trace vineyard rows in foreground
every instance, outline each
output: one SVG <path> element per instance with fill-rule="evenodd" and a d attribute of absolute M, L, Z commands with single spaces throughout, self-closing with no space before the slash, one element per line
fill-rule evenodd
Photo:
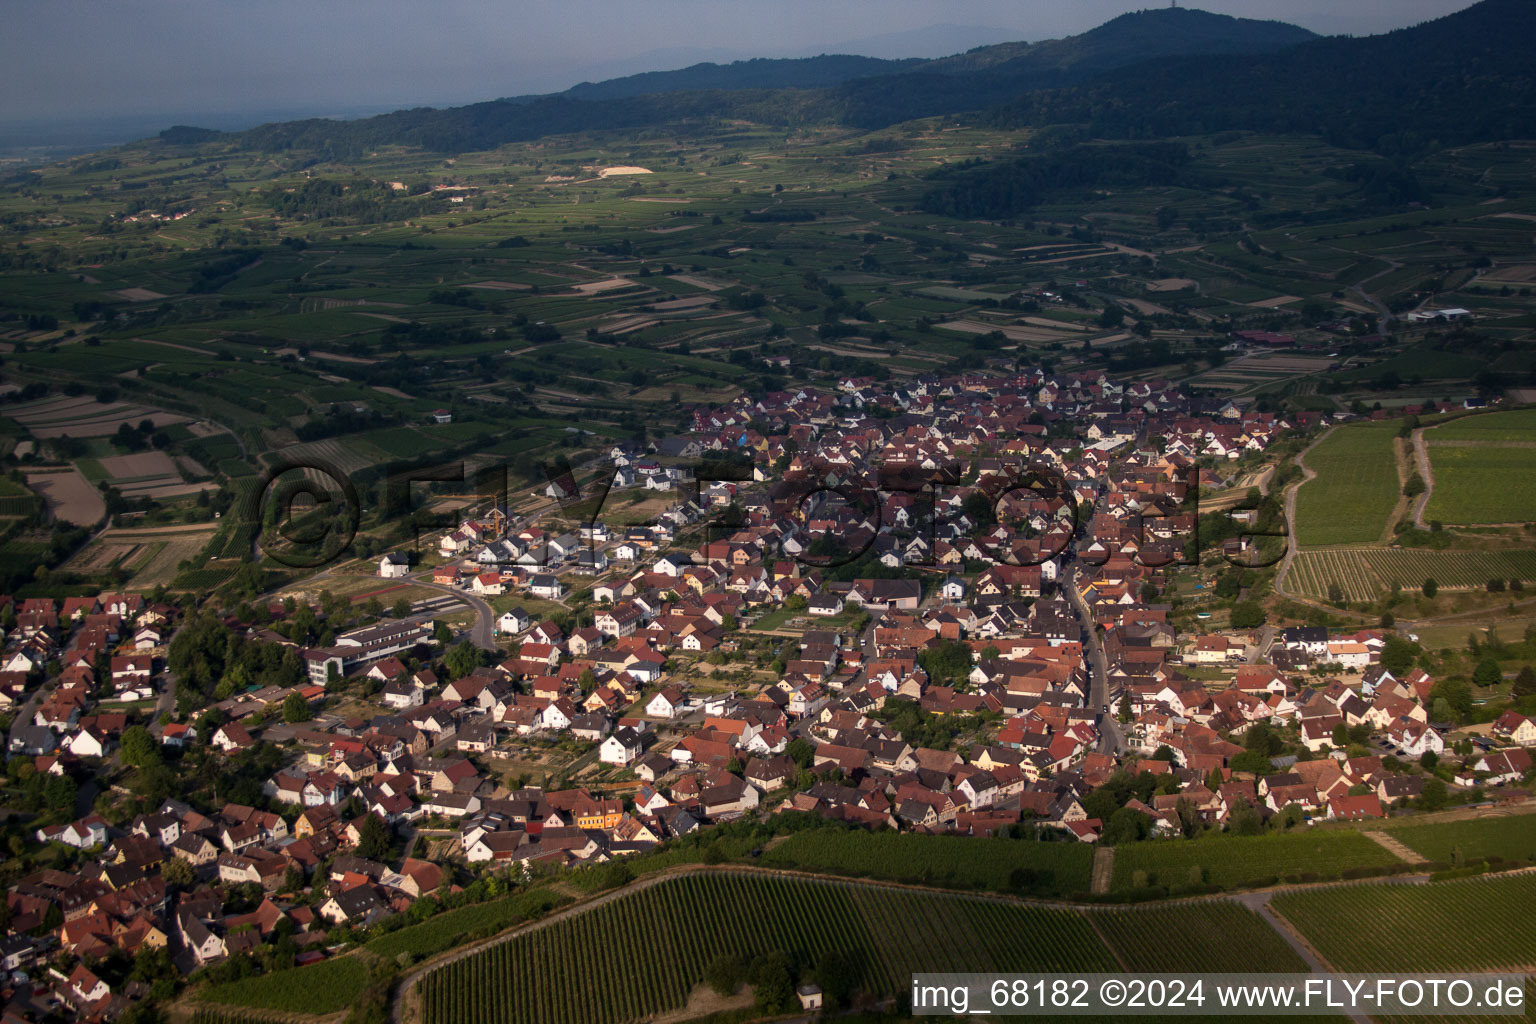
<path fill-rule="evenodd" d="M 419 983 L 423 1024 L 546 1022 L 592 1024 L 640 1019 L 684 1005 L 712 960 L 724 953 L 746 958 L 782 950 L 804 971 L 830 951 L 848 955 L 856 967 L 858 987 L 879 997 L 902 994 L 916 971 L 1096 972 L 1117 970 L 1122 962 L 1132 970 L 1303 971 L 1299 958 L 1259 915 L 1236 903 L 1223 900 L 1105 911 L 1050 908 L 959 894 L 945 894 L 826 879 L 789 878 L 724 871 L 680 875 L 521 934 L 429 972 Z M 562 982 L 573 963 L 581 965 L 580 982 Z"/>
<path fill-rule="evenodd" d="M 1522 549 L 1498 551 L 1451 551 L 1358 547 L 1296 552 L 1286 583 L 1289 590 L 1304 596 L 1328 598 L 1330 584 L 1337 584 L 1348 601 L 1369 601 L 1391 590 L 1394 581 L 1405 591 L 1417 590 L 1428 577 L 1444 588 L 1475 588 L 1484 586 L 1489 579 L 1536 581 L 1536 550 Z"/>
<path fill-rule="evenodd" d="M 1287 918 L 1337 970 L 1365 972 L 1442 971 L 1490 971 L 1532 967 L 1536 959 L 1536 874 L 1529 873 L 1424 884 L 1377 884 L 1322 888 L 1279 894 L 1272 902 L 1273 908 Z"/>

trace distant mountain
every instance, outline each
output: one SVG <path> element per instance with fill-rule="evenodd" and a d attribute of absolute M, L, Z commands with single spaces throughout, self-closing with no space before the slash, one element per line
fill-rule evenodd
<path fill-rule="evenodd" d="M 1076 122 L 1098 137 L 1143 138 L 1234 129 L 1319 133 L 1337 145 L 1411 154 L 1428 145 L 1536 137 L 1536 4 L 1529 0 L 1486 0 L 1440 19 L 1376 36 L 1316 38 L 1278 53 L 1158 59 L 1112 70 L 1069 87 L 1025 93 L 989 113 L 990 124 L 1000 127 Z"/>
<path fill-rule="evenodd" d="M 625 98 L 642 95 L 681 91 L 802 88 L 823 88 L 851 80 L 897 73 L 923 63 L 920 59 L 892 60 L 850 55 L 821 55 L 816 57 L 774 59 L 762 58 L 733 62 L 729 64 L 701 63 L 680 70 L 648 72 L 596 83 L 582 83 L 556 95 L 566 98 L 591 101 Z M 525 103 L 538 97 L 521 97 Z"/>
<path fill-rule="evenodd" d="M 1309 30 L 1282 22 L 1245 19 L 1188 8 L 1159 8 L 1124 14 L 1096 28 L 1076 36 L 1033 43 L 1007 43 L 977 48 L 965 53 L 929 62 L 924 69 L 946 73 L 989 70 L 1021 75 L 1086 74 L 1168 56 L 1272 52 L 1319 37 Z"/>
<path fill-rule="evenodd" d="M 1240 19 L 1188 9 L 1160 9 L 1125 15 L 1079 36 L 1030 44 L 1006 43 L 924 62 L 842 56 L 709 64 L 579 86 L 565 93 L 449 108 L 408 110 L 352 122 L 316 120 L 265 125 L 231 138 L 262 150 L 312 149 L 324 158 L 346 159 L 387 143 L 444 152 L 478 150 L 550 134 L 739 118 L 777 125 L 839 123 L 871 130 L 919 117 L 980 112 L 984 122 L 1000 127 L 1072 124 L 1091 137 L 1140 139 L 1236 128 L 1327 134 L 1335 142 L 1364 147 L 1536 136 L 1536 1 L 1485 0 L 1462 12 L 1408 29 L 1366 38 L 1322 37 L 1283 23 Z"/>

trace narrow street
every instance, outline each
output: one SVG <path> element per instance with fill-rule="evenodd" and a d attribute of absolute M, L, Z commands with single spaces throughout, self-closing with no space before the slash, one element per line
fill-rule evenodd
<path fill-rule="evenodd" d="M 1100 736 L 1099 753 L 1119 754 L 1127 748 L 1123 730 L 1115 717 L 1113 702 L 1115 695 L 1110 692 L 1107 675 L 1107 660 L 1095 628 L 1090 610 L 1077 586 L 1078 568 L 1074 565 L 1064 572 L 1061 584 L 1078 619 L 1083 632 L 1083 641 L 1091 676 L 1089 707 L 1097 713 L 1107 706 L 1110 711 L 1101 715 L 1099 723 Z"/>

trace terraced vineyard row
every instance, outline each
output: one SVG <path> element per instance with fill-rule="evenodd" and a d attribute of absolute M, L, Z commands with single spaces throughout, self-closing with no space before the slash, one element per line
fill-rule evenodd
<path fill-rule="evenodd" d="M 1296 538 L 1303 547 L 1369 542 L 1379 538 L 1398 499 L 1399 482 L 1394 451 L 1396 424 L 1365 422 L 1342 426 L 1306 453 L 1305 462 L 1317 475 L 1299 486 L 1296 496 Z"/>
<path fill-rule="evenodd" d="M 1536 958 L 1536 875 L 1467 879 L 1427 885 L 1377 884 L 1324 888 L 1276 895 L 1272 906 L 1294 924 L 1335 968 L 1345 971 L 1375 972 L 1530 968 Z"/>
<path fill-rule="evenodd" d="M 1467 864 L 1486 857 L 1500 857 L 1507 861 L 1536 860 L 1536 814 L 1521 814 L 1507 817 L 1422 824 L 1393 825 L 1386 830 L 1394 838 L 1431 861 L 1450 863 L 1458 852 Z"/>
<path fill-rule="evenodd" d="M 421 979 L 424 1024 L 543 1022 L 581 1024 L 638 1019 L 684 1005 L 709 963 L 723 952 L 749 957 L 780 949 L 808 967 L 829 951 L 840 951 L 855 959 L 861 987 L 886 994 L 904 990 L 913 970 L 1001 970 L 1082 971 L 1113 970 L 1116 963 L 1079 912 L 1009 905 L 991 900 L 884 889 L 838 882 L 712 873 L 677 877 L 531 931 L 444 966 Z M 579 982 L 559 983 L 573 963 L 583 965 Z"/>
<path fill-rule="evenodd" d="M 1362 601 L 1374 599 L 1383 589 L 1380 579 L 1371 571 L 1359 549 L 1334 549 L 1321 551 L 1301 551 L 1294 556 L 1287 580 L 1287 588 L 1297 594 L 1324 599 L 1329 597 L 1331 586 L 1336 584 L 1347 601 Z"/>
<path fill-rule="evenodd" d="M 1287 582 L 1288 589 L 1302 595 L 1327 598 L 1330 584 L 1337 584 L 1348 601 L 1370 600 L 1391 589 L 1395 581 L 1405 590 L 1417 590 L 1426 578 L 1434 578 L 1442 588 L 1478 588 L 1492 578 L 1505 579 L 1536 580 L 1536 550 L 1522 549 L 1495 551 L 1446 551 L 1359 547 L 1299 552 L 1294 556 Z"/>
<path fill-rule="evenodd" d="M 1113 890 L 1121 890 L 1135 886 L 1138 873 L 1145 874 L 1147 884 L 1177 887 L 1193 881 L 1192 874 L 1198 868 L 1201 882 L 1229 888 L 1251 887 L 1288 879 L 1299 881 L 1336 878 L 1349 869 L 1390 867 L 1400 862 L 1392 854 L 1363 834 L 1348 829 L 1253 836 L 1215 835 L 1193 840 L 1157 841 L 1127 844 L 1117 848 L 1114 864 Z"/>
<path fill-rule="evenodd" d="M 1189 903 L 1107 911 L 1094 915 L 1095 926 L 1129 971 L 1170 972 L 1197 970 L 1209 972 L 1307 972 L 1308 966 L 1260 914 L 1231 900 L 1208 900 Z"/>

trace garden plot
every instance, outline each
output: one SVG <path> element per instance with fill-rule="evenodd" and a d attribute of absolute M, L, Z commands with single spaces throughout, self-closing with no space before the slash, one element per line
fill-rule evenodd
<path fill-rule="evenodd" d="M 189 417 L 142 405 L 121 402 L 101 403 L 89 396 L 48 400 L 16 407 L 9 415 L 27 427 L 31 433 L 40 438 L 68 436 L 78 438 L 110 436 L 124 423 L 135 426 L 147 419 L 156 427 L 186 422 Z"/>
<path fill-rule="evenodd" d="M 1035 327 L 1026 327 L 978 322 L 974 320 L 956 320 L 937 325 L 942 329 L 961 333 L 986 335 L 994 331 L 1000 331 L 1008 340 L 1020 343 L 1061 341 L 1073 336 L 1069 331 L 1063 329 L 1051 330 Z"/>
<path fill-rule="evenodd" d="M 27 485 L 42 496 L 49 510 L 57 519 L 85 526 L 96 524 L 107 512 L 102 496 L 76 468 L 72 467 L 67 470 L 43 473 L 31 473 L 27 475 Z"/>

